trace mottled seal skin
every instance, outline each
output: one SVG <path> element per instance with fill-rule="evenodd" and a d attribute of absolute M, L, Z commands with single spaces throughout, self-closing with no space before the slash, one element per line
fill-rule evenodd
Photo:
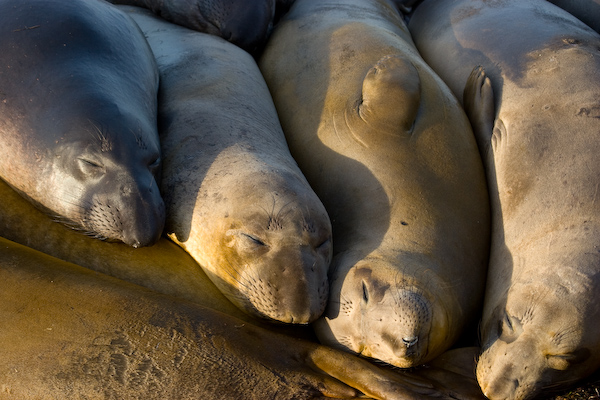
<path fill-rule="evenodd" d="M 265 323 L 244 313 L 226 299 L 185 251 L 167 239 L 162 239 L 153 246 L 134 249 L 122 243 L 107 243 L 81 235 L 53 222 L 0 180 L 0 233 L 31 248 L 24 248 L 0 238 L 0 272 L 2 279 L 0 322 L 3 328 L 0 332 L 2 399 L 93 398 L 145 399 L 186 398 L 321 398 L 318 393 L 348 397 L 358 394 L 334 380 L 340 380 L 374 398 L 422 398 L 425 394 L 443 398 L 456 398 L 457 394 L 445 388 L 447 379 L 461 383 L 460 377 L 429 367 L 426 375 L 389 373 L 348 354 L 343 354 L 305 339 L 310 337 L 296 325 L 276 325 Z M 34 249 L 87 268 L 82 269 L 34 251 Z M 274 332 L 287 332 L 286 337 Z"/>
<path fill-rule="evenodd" d="M 290 0 L 176 0 L 108 0 L 112 3 L 137 6 L 149 9 L 166 20 L 179 25 L 201 32 L 219 36 L 250 52 L 257 50 L 264 44 L 272 25 L 278 3 L 282 3 L 281 6 L 287 6 Z"/>
<path fill-rule="evenodd" d="M 306 324 L 313 321 L 323 313 L 327 301 L 328 287 L 327 275 L 332 253 L 331 223 L 323 205 L 309 185 L 290 154 L 268 90 L 255 62 L 249 54 L 218 37 L 193 31 L 165 21 L 140 8 L 130 7 L 131 14 L 144 32 L 156 57 L 160 72 L 161 86 L 159 96 L 159 128 L 164 159 L 162 187 L 168 214 L 165 232 L 192 255 L 226 296 L 242 309 L 254 315 L 282 322 Z"/>
<path fill-rule="evenodd" d="M 159 142 L 156 124 L 156 102 L 158 75 L 152 53 L 136 25 L 126 16 L 104 1 L 8 0 L 0 3 L 0 50 L 3 60 L 0 70 L 0 177 L 33 202 L 60 221 L 97 238 L 122 241 L 134 247 L 150 245 L 160 237 L 164 224 L 165 212 L 156 179 L 160 168 Z"/>
<path fill-rule="evenodd" d="M 525 399 L 571 384 L 600 367 L 600 306 L 597 300 L 600 293 L 600 253 L 598 247 L 600 228 L 600 205 L 597 201 L 600 171 L 597 159 L 600 149 L 597 135 L 600 130 L 600 36 L 571 15 L 545 1 L 463 1 L 426 1 L 417 8 L 410 22 L 411 33 L 423 57 L 460 97 L 465 86 L 463 101 L 474 126 L 487 174 L 492 207 L 492 238 L 489 270 L 482 323 L 482 350 L 477 369 L 480 386 L 489 399 Z"/>
<path fill-rule="evenodd" d="M 600 32 L 600 0 L 547 0 L 550 2 L 565 10 L 588 25 L 597 32 Z"/>
<path fill-rule="evenodd" d="M 396 8 L 388 1 L 325 1 L 297 0 L 273 33 L 259 64 L 271 91 L 291 151 L 311 185 L 322 200 L 332 220 L 334 243 L 329 302 L 324 318 L 317 321 L 315 328 L 320 341 L 401 367 L 411 367 L 432 359 L 450 346 L 460 333 L 468 319 L 478 314 L 484 285 L 489 233 L 489 210 L 483 170 L 468 120 L 451 92 L 420 58 Z"/>

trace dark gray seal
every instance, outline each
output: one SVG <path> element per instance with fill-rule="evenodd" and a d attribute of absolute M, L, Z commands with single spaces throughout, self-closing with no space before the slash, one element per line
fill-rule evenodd
<path fill-rule="evenodd" d="M 136 6 L 150 9 L 156 14 L 173 23 L 201 32 L 219 36 L 248 51 L 252 52 L 263 45 L 271 28 L 277 7 L 285 10 L 293 0 L 168 0 L 109 0 L 111 3 Z"/>
<path fill-rule="evenodd" d="M 62 222 L 97 238 L 122 241 L 134 247 L 150 245 L 160 237 L 164 224 L 165 212 L 156 179 L 161 163 L 156 122 L 157 69 L 152 53 L 139 29 L 128 17 L 106 2 L 98 0 L 79 0 L 66 2 L 55 0 L 8 0 L 0 3 L 0 53 L 3 61 L 0 70 L 0 177 L 38 206 Z"/>

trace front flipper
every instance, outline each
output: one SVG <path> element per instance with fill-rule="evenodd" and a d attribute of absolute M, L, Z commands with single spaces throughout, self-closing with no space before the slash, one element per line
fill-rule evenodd
<path fill-rule="evenodd" d="M 475 137 L 482 159 L 486 159 L 490 149 L 495 117 L 495 106 L 493 96 L 493 91 L 489 77 L 486 76 L 485 71 L 482 66 L 477 66 L 472 71 L 467 81 L 463 94 L 463 105 L 466 113 L 471 123 Z"/>
<path fill-rule="evenodd" d="M 413 63 L 400 55 L 388 55 L 379 60 L 367 73 L 363 81 L 361 102 L 358 107 L 358 113 L 361 119 L 374 128 L 383 130 L 389 133 L 404 132 L 411 133 L 421 99 L 421 87 L 419 74 Z"/>
<path fill-rule="evenodd" d="M 400 399 L 413 400 L 433 398 L 455 398 L 443 388 L 437 386 L 428 380 L 410 372 L 380 368 L 351 354 L 332 349 L 325 346 L 318 346 L 309 354 L 309 363 L 314 365 L 315 369 L 326 373 L 350 386 L 359 390 L 370 398 L 379 399 Z"/>

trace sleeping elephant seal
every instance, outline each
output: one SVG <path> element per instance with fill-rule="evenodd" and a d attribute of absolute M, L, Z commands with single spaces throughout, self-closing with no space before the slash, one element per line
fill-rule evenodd
<path fill-rule="evenodd" d="M 166 20 L 179 25 L 201 32 L 221 37 L 246 50 L 252 52 L 263 45 L 271 28 L 278 3 L 285 7 L 291 0 L 169 0 L 107 0 L 115 4 L 131 5 L 149 9 Z"/>
<path fill-rule="evenodd" d="M 461 332 L 467 321 L 478 314 L 482 296 L 488 252 L 489 218 L 488 203 L 483 170 L 468 120 L 451 92 L 419 57 L 401 17 L 390 0 L 297 0 L 273 33 L 259 64 L 271 91 L 292 153 L 331 217 L 334 235 L 334 255 L 330 277 L 330 299 L 325 316 L 315 324 L 320 341 L 401 367 L 412 367 L 432 359 L 450 346 Z"/>
<path fill-rule="evenodd" d="M 478 380 L 484 393 L 491 399 L 528 399 L 552 389 L 571 384 L 600 367 L 600 255 L 598 239 L 600 232 L 600 204 L 597 190 L 600 185 L 599 142 L 600 122 L 600 36 L 572 16 L 545 1 L 507 0 L 501 1 L 424 1 L 409 22 L 413 38 L 424 57 L 460 96 L 466 83 L 463 101 L 473 123 L 488 176 L 492 213 L 492 243 L 482 325 L 483 348 L 477 367 Z"/>
<path fill-rule="evenodd" d="M 328 289 L 327 273 L 331 259 L 331 224 L 324 207 L 305 179 L 289 152 L 268 89 L 252 57 L 246 52 L 218 37 L 193 31 L 165 21 L 140 8 L 129 7 L 131 17 L 139 24 L 152 48 L 159 66 L 161 83 L 159 95 L 159 130 L 164 162 L 162 188 L 167 206 L 166 233 L 194 257 L 221 291 L 236 305 L 254 315 L 283 322 L 307 324 L 318 318 L 323 312 L 327 301 Z"/>
<path fill-rule="evenodd" d="M 158 75 L 152 53 L 139 30 L 129 18 L 104 1 L 92 0 L 59 1 L 55 0 L 8 0 L 0 2 L 0 51 L 3 61 L 0 72 L 0 177 L 56 219 L 97 238 L 122 241 L 134 247 L 150 245 L 160 237 L 164 224 L 164 206 L 156 180 L 161 161 L 156 123 L 156 101 Z"/>

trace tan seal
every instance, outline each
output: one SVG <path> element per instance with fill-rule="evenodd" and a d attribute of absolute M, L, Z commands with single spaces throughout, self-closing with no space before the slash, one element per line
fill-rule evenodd
<path fill-rule="evenodd" d="M 221 291 L 239 307 L 254 315 L 279 321 L 306 324 L 318 318 L 325 308 L 328 291 L 327 272 L 330 264 L 332 242 L 330 221 L 323 205 L 309 185 L 290 154 L 268 89 L 255 62 L 248 53 L 218 37 L 193 31 L 167 22 L 140 8 L 128 8 L 144 32 L 156 57 L 160 72 L 161 86 L 159 94 L 159 128 L 163 158 L 162 190 L 167 208 L 166 233 L 194 257 Z"/>
<path fill-rule="evenodd" d="M 418 55 L 400 15 L 391 1 L 341 1 L 297 0 L 274 32 L 259 63 L 271 91 L 292 153 L 329 213 L 334 228 L 334 258 L 332 264 L 330 298 L 325 315 L 314 327 L 323 342 L 401 367 L 411 367 L 432 359 L 450 346 L 458 336 L 469 319 L 477 316 L 483 293 L 489 236 L 488 203 L 483 170 L 468 120 L 451 92 Z"/>
<path fill-rule="evenodd" d="M 410 30 L 422 55 L 460 97 L 466 83 L 463 101 L 474 125 L 488 177 L 492 211 L 492 239 L 489 271 L 482 325 L 482 350 L 477 369 L 478 380 L 484 393 L 491 399 L 527 399 L 575 382 L 600 367 L 600 308 L 597 300 L 600 295 L 600 255 L 598 241 L 600 230 L 600 205 L 598 201 L 600 133 L 600 36 L 567 13 L 544 1 L 427 1 L 420 5 L 411 19 Z"/>

